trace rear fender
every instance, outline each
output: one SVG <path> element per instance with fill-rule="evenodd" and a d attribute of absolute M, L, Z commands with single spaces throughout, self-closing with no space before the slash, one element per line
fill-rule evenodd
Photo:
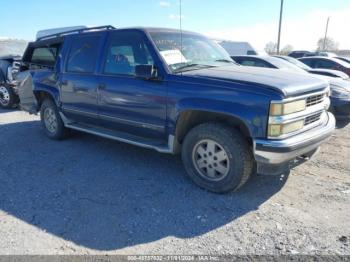
<path fill-rule="evenodd" d="M 18 83 L 18 93 L 20 100 L 20 105 L 21 109 L 30 113 L 33 114 L 37 113 L 40 109 L 41 104 L 44 96 L 53 98 L 51 99 L 57 103 L 59 100 L 59 90 L 52 86 L 39 82 L 35 81 L 33 76 L 33 72 L 29 71 L 25 71 L 18 74 L 17 79 Z"/>

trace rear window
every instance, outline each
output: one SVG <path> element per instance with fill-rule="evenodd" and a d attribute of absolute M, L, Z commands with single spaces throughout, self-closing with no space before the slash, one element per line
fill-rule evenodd
<path fill-rule="evenodd" d="M 98 54 L 100 41 L 101 37 L 97 35 L 92 36 L 80 36 L 72 39 L 72 43 L 68 57 L 67 66 L 67 72 L 82 73 L 93 73 L 95 69 L 96 62 Z"/>

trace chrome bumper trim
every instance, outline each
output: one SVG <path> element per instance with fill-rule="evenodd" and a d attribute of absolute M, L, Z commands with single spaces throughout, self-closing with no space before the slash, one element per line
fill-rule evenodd
<path fill-rule="evenodd" d="M 307 131 L 286 139 L 280 140 L 254 140 L 254 155 L 257 163 L 270 164 L 276 165 L 291 161 L 296 158 L 303 155 L 308 153 L 316 149 L 329 137 L 330 137 L 335 128 L 335 124 L 336 124 L 334 116 L 331 113 L 327 112 L 327 117 L 325 122 L 317 128 Z"/>

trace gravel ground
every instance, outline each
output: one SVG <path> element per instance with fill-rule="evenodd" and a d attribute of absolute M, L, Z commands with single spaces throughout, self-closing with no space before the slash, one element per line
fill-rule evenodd
<path fill-rule="evenodd" d="M 312 161 L 298 167 L 287 176 L 270 177 L 254 176 L 240 192 L 224 195 L 216 195 L 199 189 L 187 179 L 179 158 L 85 134 L 76 133 L 67 140 L 59 142 L 49 140 L 44 135 L 37 117 L 18 111 L 0 111 L 0 254 L 174 254 L 345 254 L 350 255 L 350 125 L 340 128 Z"/>

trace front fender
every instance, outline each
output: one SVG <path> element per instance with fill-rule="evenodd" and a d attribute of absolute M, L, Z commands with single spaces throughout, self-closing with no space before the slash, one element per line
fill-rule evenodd
<path fill-rule="evenodd" d="M 206 98 L 186 98 L 181 100 L 175 105 L 173 128 L 176 129 L 176 124 L 181 114 L 189 110 L 202 111 L 204 112 L 217 113 L 232 117 L 235 119 L 239 120 L 244 124 L 252 138 L 265 137 L 268 118 L 269 102 L 262 99 L 258 100 L 255 96 L 254 98 L 247 94 L 244 98 L 239 101 L 233 101 L 217 100 Z"/>

